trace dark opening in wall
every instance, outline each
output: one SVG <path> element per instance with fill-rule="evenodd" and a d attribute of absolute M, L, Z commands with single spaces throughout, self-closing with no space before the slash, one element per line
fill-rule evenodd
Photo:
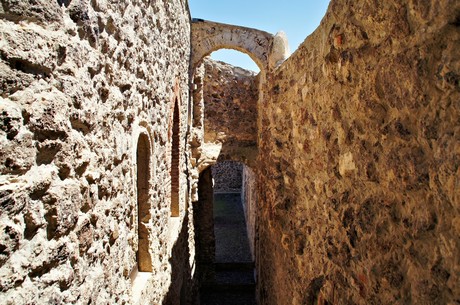
<path fill-rule="evenodd" d="M 180 144 L 180 122 L 178 102 L 176 98 L 174 108 L 173 117 L 172 138 L 171 161 L 171 216 L 175 217 L 179 216 L 179 179 L 180 173 L 179 166 Z"/>
<path fill-rule="evenodd" d="M 237 304 L 256 304 L 255 290 L 256 282 L 254 269 L 255 265 L 248 238 L 242 192 L 243 178 L 242 171 L 245 167 L 242 163 L 224 161 L 204 170 L 200 173 L 198 185 L 198 195 L 199 201 L 194 204 L 194 216 L 197 265 L 197 273 L 202 285 L 200 292 L 201 304 L 218 304 L 229 296 L 225 290 L 220 289 L 222 285 L 221 279 L 230 280 L 234 287 L 239 287 L 233 296 L 238 297 L 237 301 L 243 301 Z M 220 192 L 214 192 L 213 185 L 220 188 Z M 240 293 L 244 290 L 244 296 Z"/>
<path fill-rule="evenodd" d="M 152 263 L 149 251 L 149 237 L 148 226 L 147 226 L 151 216 L 150 211 L 149 189 L 150 167 L 150 149 L 148 136 L 145 134 L 141 134 L 138 139 L 137 152 L 137 193 L 138 215 L 138 250 L 137 254 L 138 270 L 142 272 L 152 272 Z"/>
<path fill-rule="evenodd" d="M 222 161 L 212 166 L 212 176 L 214 180 L 214 200 L 213 205 L 214 229 L 216 249 L 215 258 L 217 263 L 239 263 L 243 262 L 247 263 L 252 261 L 247 229 L 242 192 L 243 176 L 242 177 L 243 164 L 238 162 L 228 161 Z"/>

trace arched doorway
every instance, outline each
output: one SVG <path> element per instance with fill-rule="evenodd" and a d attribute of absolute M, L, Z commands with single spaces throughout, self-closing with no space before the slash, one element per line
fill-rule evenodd
<path fill-rule="evenodd" d="M 244 27 L 214 22 L 198 19 L 192 19 L 192 52 L 191 63 L 193 70 L 197 67 L 202 58 L 208 55 L 212 52 L 221 49 L 232 49 L 240 51 L 249 55 L 262 71 L 269 66 L 269 58 L 272 48 L 274 35 L 260 30 Z"/>
<path fill-rule="evenodd" d="M 226 160 L 239 161 L 254 167 L 256 166 L 257 151 L 257 117 L 260 94 L 259 86 L 268 66 L 268 58 L 261 52 L 253 53 L 252 46 L 238 45 L 239 41 L 217 42 L 206 49 L 199 49 L 201 45 L 195 43 L 195 53 L 192 61 L 193 77 L 193 134 L 202 135 L 202 138 L 195 137 L 191 142 L 192 156 L 198 162 L 199 174 L 198 189 L 198 201 L 193 203 L 197 260 L 197 272 L 201 280 L 201 304 L 215 304 L 224 300 L 232 300 L 242 298 L 249 302 L 255 302 L 254 249 L 249 245 L 254 243 L 255 230 L 251 228 L 251 243 L 249 243 L 241 192 L 241 188 L 237 193 L 227 194 L 217 194 L 218 199 L 230 199 L 230 204 L 224 203 L 220 207 L 229 208 L 230 214 L 237 210 L 237 219 L 228 218 L 216 229 L 216 225 L 221 219 L 222 213 L 216 218 L 216 197 L 213 193 L 213 177 L 210 165 Z M 249 55 L 261 71 L 258 73 L 203 57 L 221 49 L 228 49 Z M 237 281 L 228 285 L 219 281 L 229 274 L 236 275 Z M 230 259 L 220 250 L 229 245 L 229 252 L 236 254 Z M 271 39 L 271 35 L 253 31 L 256 36 L 260 34 L 261 39 Z M 229 237 L 234 241 L 217 240 L 221 237 Z M 237 255 L 241 252 L 244 247 L 244 257 Z M 225 25 L 222 31 L 230 30 Z M 237 231 L 242 234 L 231 234 Z M 242 278 L 244 282 L 237 282 Z M 221 295 L 222 290 L 227 292 Z"/>

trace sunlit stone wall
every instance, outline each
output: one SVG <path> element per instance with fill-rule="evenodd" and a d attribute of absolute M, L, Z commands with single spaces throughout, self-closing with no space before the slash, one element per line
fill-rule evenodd
<path fill-rule="evenodd" d="M 0 77 L 1 81 L 0 96 L 0 304 L 133 304 L 133 283 L 130 277 L 136 269 L 138 241 L 137 172 L 149 170 L 147 198 L 150 216 L 142 220 L 148 229 L 149 246 L 153 269 L 141 294 L 144 302 L 159 305 L 166 297 L 174 300 L 187 293 L 188 286 L 181 288 L 191 275 L 187 248 L 193 253 L 193 242 L 188 246 L 189 222 L 186 202 L 188 189 L 186 180 L 185 141 L 189 81 L 190 27 L 188 10 L 184 1 L 145 2 L 97 0 L 93 1 L 6 1 L 0 3 Z M 170 217 L 171 146 L 174 101 L 179 106 L 180 161 L 179 217 Z M 140 133 L 146 136 L 151 157 L 138 168 L 136 163 L 137 143 Z"/>
<path fill-rule="evenodd" d="M 460 3 L 453 1 L 347 1 L 332 0 L 321 25 L 279 69 L 267 75 L 263 98 L 259 105 L 259 203 L 260 207 L 258 257 L 259 293 L 261 304 L 454 304 L 460 296 L 458 255 L 460 251 L 459 201 L 460 119 L 459 21 Z"/>

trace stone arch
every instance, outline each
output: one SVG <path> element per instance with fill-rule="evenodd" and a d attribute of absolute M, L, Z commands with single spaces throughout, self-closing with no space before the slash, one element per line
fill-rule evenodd
<path fill-rule="evenodd" d="M 200 19 L 192 19 L 192 67 L 194 70 L 202 58 L 217 50 L 222 48 L 233 49 L 244 53 L 250 56 L 259 67 L 261 71 L 265 71 L 269 66 L 272 61 L 270 57 L 277 56 L 276 54 L 271 54 L 275 36 L 269 33 L 260 30 L 244 27 L 213 22 L 207 21 Z"/>
<path fill-rule="evenodd" d="M 180 122 L 179 103 L 177 98 L 175 98 L 173 109 L 172 125 L 171 146 L 171 207 L 170 205 L 171 213 L 171 217 L 178 217 L 180 212 L 179 205 L 180 176 Z"/>
<path fill-rule="evenodd" d="M 148 225 L 151 217 L 150 208 L 149 184 L 151 171 L 150 164 L 151 154 L 149 136 L 145 133 L 140 133 L 138 138 L 136 158 L 137 170 L 137 216 L 138 249 L 137 256 L 138 270 L 142 272 L 152 272 L 152 262 L 149 250 L 150 245 Z"/>

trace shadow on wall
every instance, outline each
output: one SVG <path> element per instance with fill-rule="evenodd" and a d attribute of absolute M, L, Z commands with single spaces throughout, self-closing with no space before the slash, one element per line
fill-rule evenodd
<path fill-rule="evenodd" d="M 215 238 L 214 231 L 213 208 L 213 199 L 212 172 L 210 166 L 199 175 L 199 201 L 193 203 L 194 217 L 196 261 L 196 277 L 195 281 L 201 283 L 206 278 L 213 274 L 214 270 L 215 254 Z"/>
<path fill-rule="evenodd" d="M 214 193 L 237 193 L 241 192 L 242 184 L 242 179 L 243 163 L 239 162 L 229 161 L 224 161 L 222 162 L 218 162 L 214 165 L 211 168 L 214 181 Z"/>
<path fill-rule="evenodd" d="M 189 232 L 188 228 L 189 220 L 189 214 L 186 213 L 176 242 L 173 247 L 170 260 L 171 268 L 171 283 L 168 292 L 163 301 L 162 305 L 184 305 L 197 304 L 195 299 L 197 294 L 196 284 L 195 279 L 192 275 L 192 271 L 190 267 L 188 254 L 190 254 L 190 250 L 188 241 L 189 239 Z"/>
<path fill-rule="evenodd" d="M 230 161 L 239 162 L 253 168 L 255 167 L 258 151 L 257 144 L 252 141 L 225 141 L 222 145 L 220 153 L 216 163 Z"/>

